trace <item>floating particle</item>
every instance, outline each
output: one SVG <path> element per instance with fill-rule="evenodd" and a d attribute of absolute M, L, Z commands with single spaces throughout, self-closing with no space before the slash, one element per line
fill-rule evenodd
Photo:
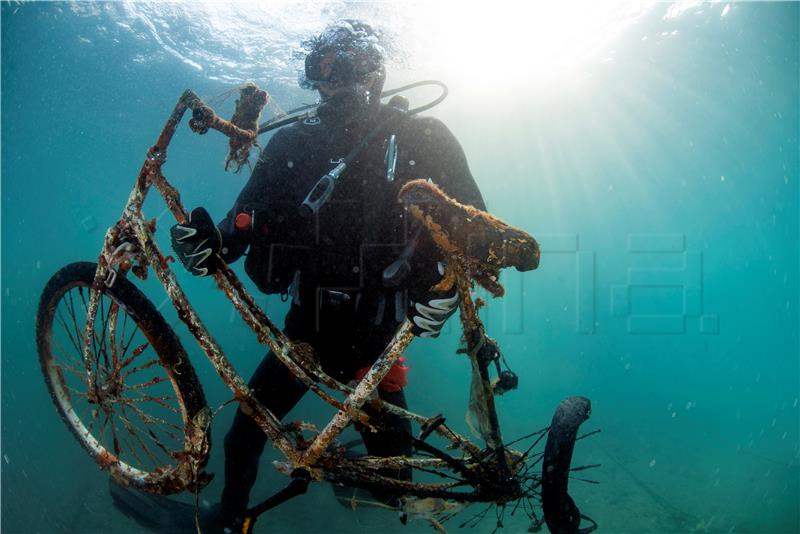
<path fill-rule="evenodd" d="M 287 163 L 287 167 L 291 169 L 292 168 L 294 167 L 294 162 L 292 160 L 288 160 Z"/>
<path fill-rule="evenodd" d="M 656 464 L 656 461 L 657 460 L 653 459 L 649 462 L 649 467 L 653 468 Z"/>
<path fill-rule="evenodd" d="M 721 17 L 725 17 L 730 11 L 731 6 L 729 5 L 731 4 L 726 4 L 722 11 L 721 16 Z"/>
<path fill-rule="evenodd" d="M 95 218 L 92 216 L 88 216 L 81 220 L 81 225 L 86 232 L 90 232 L 96 229 L 97 225 Z"/>
<path fill-rule="evenodd" d="M 726 180 L 725 176 L 723 175 L 720 176 L 720 181 L 723 182 Z"/>
<path fill-rule="evenodd" d="M 10 462 L 9 458 L 7 454 L 4 454 L 3 457 L 6 464 L 10 464 Z"/>

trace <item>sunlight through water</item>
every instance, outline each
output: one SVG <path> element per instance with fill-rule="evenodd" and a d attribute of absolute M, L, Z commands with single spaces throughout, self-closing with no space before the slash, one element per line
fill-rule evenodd
<path fill-rule="evenodd" d="M 652 3 L 634 2 L 521 3 L 503 2 L 494 4 L 438 3 L 411 3 L 284 2 L 223 4 L 209 1 L 186 3 L 131 2 L 70 5 L 74 11 L 91 17 L 105 11 L 116 27 L 99 29 L 110 33 L 121 31 L 131 33 L 151 50 L 138 56 L 136 62 L 159 61 L 171 56 L 212 79 L 233 83 L 262 78 L 267 70 L 281 83 L 295 83 L 301 62 L 296 59 L 300 42 L 329 23 L 342 18 L 361 18 L 384 30 L 390 43 L 390 59 L 406 69 L 434 73 L 455 83 L 465 82 L 487 90 L 500 83 L 552 83 L 572 73 L 586 60 L 600 61 L 617 36 L 652 7 Z"/>

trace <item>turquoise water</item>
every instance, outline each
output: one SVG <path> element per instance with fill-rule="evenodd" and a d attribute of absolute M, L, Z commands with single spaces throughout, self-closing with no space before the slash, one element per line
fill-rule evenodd
<path fill-rule="evenodd" d="M 593 399 L 593 415 L 583 428 L 603 430 L 576 447 L 577 463 L 602 463 L 590 476 L 601 484 L 571 483 L 576 502 L 608 532 L 800 532 L 798 265 L 798 35 L 800 11 L 796 3 L 637 4 L 582 18 L 579 10 L 528 16 L 485 5 L 484 11 L 434 9 L 415 4 L 352 4 L 348 3 L 258 5 L 2 3 L 2 532 L 137 532 L 136 525 L 110 507 L 105 475 L 95 468 L 56 414 L 43 382 L 35 351 L 34 320 L 39 293 L 52 273 L 67 262 L 96 259 L 105 229 L 117 219 L 143 158 L 181 92 L 188 87 L 207 98 L 251 79 L 266 87 L 284 110 L 315 98 L 297 87 L 293 51 L 303 37 L 338 17 L 364 17 L 395 31 L 395 54 L 387 87 L 423 78 L 440 78 L 450 86 L 449 99 L 429 113 L 443 119 L 460 139 L 491 212 L 537 236 L 544 250 L 539 271 L 506 275 L 507 297 L 489 304 L 486 323 L 521 379 L 520 388 L 498 400 L 505 437 L 511 438 L 545 426 L 560 398 L 577 393 Z M 463 432 L 469 366 L 454 353 L 458 334 L 454 323 L 437 341 L 416 341 L 408 352 L 412 379 L 407 391 L 412 408 L 427 415 L 442 411 Z M 204 205 L 217 217 L 227 210 L 247 177 L 223 173 L 224 139 L 214 133 L 199 138 L 181 126 L 164 170 L 188 206 Z M 257 532 L 428 532 L 423 521 L 402 527 L 392 513 L 339 507 L 323 485 L 314 485 L 308 494 L 264 516 Z M 181 271 L 180 279 L 207 325 L 245 377 L 253 371 L 263 351 L 207 280 L 194 280 Z M 230 397 L 184 329 L 178 328 L 214 407 Z M 210 470 L 219 476 L 200 497 L 214 503 L 221 487 L 222 439 L 234 412 L 229 406 L 216 417 Z M 266 496 L 284 481 L 271 467 L 272 452 L 264 456 L 255 496 Z M 324 407 L 309 395 L 289 418 L 323 422 Z M 146 204 L 147 217 L 158 217 L 161 245 L 171 221 L 155 198 Z M 285 307 L 276 299 L 258 298 L 278 320 Z M 526 519 L 507 516 L 506 531 L 525 531 Z M 156 304 L 165 298 L 150 281 L 144 287 Z M 458 47 L 446 47 L 448 34 L 463 36 Z M 225 117 L 233 111 L 230 99 L 217 107 Z M 488 519 L 476 531 L 493 530 Z"/>

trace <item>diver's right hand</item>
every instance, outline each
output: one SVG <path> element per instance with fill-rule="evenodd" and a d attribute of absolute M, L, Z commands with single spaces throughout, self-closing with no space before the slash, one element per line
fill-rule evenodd
<path fill-rule="evenodd" d="M 172 247 L 179 259 L 190 273 L 197 276 L 207 276 L 217 271 L 219 261 L 218 256 L 221 249 L 222 241 L 221 234 L 205 208 L 198 207 L 191 212 L 184 224 L 177 224 L 171 227 L 170 231 Z"/>

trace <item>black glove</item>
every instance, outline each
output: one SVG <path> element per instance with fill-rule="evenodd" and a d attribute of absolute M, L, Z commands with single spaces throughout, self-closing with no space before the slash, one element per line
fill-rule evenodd
<path fill-rule="evenodd" d="M 414 279 L 409 290 L 409 299 L 408 318 L 412 323 L 412 333 L 417 336 L 425 338 L 434 338 L 438 337 L 447 319 L 453 315 L 459 306 L 459 296 L 455 283 L 450 290 L 442 292 L 436 291 L 432 288 L 441 281 L 445 271 L 442 261 L 415 269 Z"/>
<path fill-rule="evenodd" d="M 221 234 L 205 208 L 197 207 L 189 215 L 186 223 L 174 225 L 170 230 L 172 247 L 179 259 L 190 273 L 197 276 L 205 276 L 213 274 L 218 268 L 218 255 L 220 251 L 222 242 Z"/>

